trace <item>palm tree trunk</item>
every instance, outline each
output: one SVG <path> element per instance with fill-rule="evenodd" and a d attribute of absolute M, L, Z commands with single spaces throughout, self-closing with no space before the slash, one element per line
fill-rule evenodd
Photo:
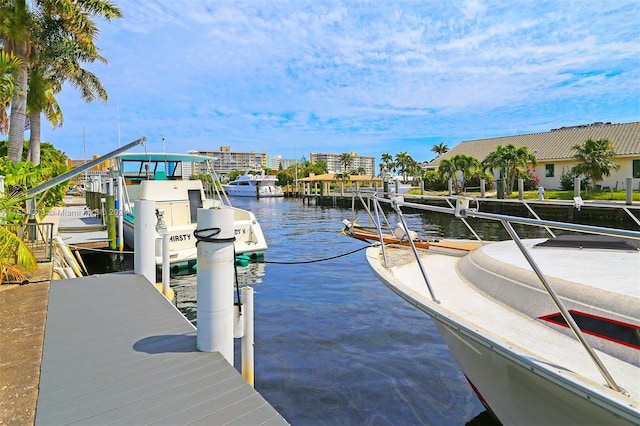
<path fill-rule="evenodd" d="M 29 149 L 27 159 L 32 162 L 36 166 L 40 164 L 40 156 L 41 122 L 41 112 L 32 112 L 29 114 L 30 126 L 30 132 Z"/>
<path fill-rule="evenodd" d="M 24 140 L 24 133 L 26 118 L 26 106 L 28 82 L 27 69 L 27 61 L 23 59 L 23 62 L 16 74 L 16 91 L 13 96 L 11 102 L 11 110 L 9 136 L 8 149 L 8 156 L 11 161 L 16 162 L 22 161 L 22 156 Z M 26 43 L 16 43 L 24 48 L 19 51 L 16 49 L 15 55 L 21 58 L 26 50 Z"/>

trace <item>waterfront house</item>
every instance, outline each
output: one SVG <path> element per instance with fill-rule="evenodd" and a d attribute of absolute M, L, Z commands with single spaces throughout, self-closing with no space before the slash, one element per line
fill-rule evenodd
<path fill-rule="evenodd" d="M 525 146 L 536 156 L 538 164 L 533 170 L 533 174 L 539 178 L 540 185 L 549 189 L 560 188 L 560 180 L 563 170 L 567 171 L 577 164 L 574 158 L 575 152 L 571 147 L 582 144 L 589 139 L 597 140 L 606 138 L 613 143 L 616 155 L 612 160 L 621 165 L 618 171 L 613 170 L 610 176 L 604 178 L 599 184 L 603 187 L 621 190 L 625 188 L 626 178 L 633 177 L 633 185 L 637 190 L 640 183 L 640 122 L 614 124 L 610 123 L 597 122 L 591 124 L 559 128 L 546 132 L 464 141 L 428 164 L 430 168 L 437 168 L 442 160 L 460 154 L 469 155 L 481 161 L 499 145 L 504 146 L 511 144 L 517 147 Z"/>

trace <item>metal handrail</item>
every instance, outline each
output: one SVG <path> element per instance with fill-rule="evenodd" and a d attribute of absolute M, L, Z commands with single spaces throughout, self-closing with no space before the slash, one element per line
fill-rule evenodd
<path fill-rule="evenodd" d="M 450 208 L 405 202 L 402 197 L 391 197 L 390 199 L 379 197 L 377 193 L 371 194 L 377 210 L 378 203 L 389 203 L 399 216 L 405 232 L 409 236 L 409 230 L 401 210 L 401 206 L 422 210 L 454 215 L 463 220 L 468 217 L 485 219 L 500 222 L 506 230 L 532 268 L 563 317 L 578 340 L 590 357 L 610 388 L 618 392 L 626 394 L 625 390 L 619 387 L 591 346 L 563 303 L 513 228 L 514 223 L 534 226 L 545 227 L 551 233 L 550 229 L 558 229 L 595 234 L 615 236 L 640 240 L 640 232 L 634 231 L 544 220 L 481 212 L 468 208 L 468 197 L 457 197 L 457 205 Z M 439 303 L 432 288 L 425 270 L 413 241 L 409 238 L 411 248 L 433 301 Z M 379 237 L 383 248 L 382 237 Z M 461 200 L 467 200 L 465 205 Z"/>
<path fill-rule="evenodd" d="M 46 222 L 44 223 L 41 222 L 37 223 L 11 224 L 2 224 L 0 225 L 17 236 L 27 245 L 34 255 L 36 259 L 37 263 L 50 262 L 53 257 L 53 230 L 54 226 L 53 223 Z"/>

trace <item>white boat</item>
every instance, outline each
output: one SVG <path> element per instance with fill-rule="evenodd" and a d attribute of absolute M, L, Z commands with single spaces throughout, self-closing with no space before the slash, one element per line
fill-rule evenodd
<path fill-rule="evenodd" d="M 512 240 L 486 243 L 473 250 L 443 250 L 435 245 L 425 249 L 392 244 L 378 244 L 367 249 L 366 258 L 374 274 L 395 293 L 430 316 L 479 398 L 502 424 L 563 425 L 640 425 L 640 240 L 640 232 L 596 227 L 485 213 L 469 208 L 468 201 L 459 197 L 456 207 L 448 208 L 406 202 L 400 198 L 386 199 L 372 196 L 376 212 L 380 216 L 382 202 L 391 204 L 401 219 L 406 233 L 410 231 L 400 209 L 407 207 L 454 215 L 464 220 L 468 217 L 499 221 L 507 230 Z M 513 229 L 513 223 L 544 227 L 550 238 L 521 239 Z M 559 228 L 566 235 L 554 236 Z"/>
<path fill-rule="evenodd" d="M 197 258 L 196 240 L 193 234 L 197 226 L 197 209 L 202 208 L 210 208 L 216 205 L 234 210 L 235 244 L 235 254 L 262 255 L 267 248 L 267 243 L 257 219 L 252 212 L 232 206 L 224 193 L 219 190 L 219 182 L 216 174 L 211 167 L 211 157 L 187 154 L 149 153 L 127 153 L 117 156 L 118 169 L 125 182 L 123 225 L 124 244 L 133 248 L 134 224 L 135 220 L 134 201 L 139 199 L 154 200 L 156 204 L 156 210 L 163 213 L 163 219 L 170 235 L 170 262 L 174 270 L 183 265 L 194 266 Z M 183 177 L 188 168 L 192 167 L 193 163 L 201 163 L 209 172 L 213 181 L 211 198 L 207 197 L 201 180 L 191 180 Z M 162 262 L 162 242 L 160 234 L 156 234 L 156 264 L 160 266 Z"/>
<path fill-rule="evenodd" d="M 277 180 L 276 176 L 271 175 L 267 175 L 262 172 L 259 174 L 252 174 L 248 171 L 229 183 L 222 185 L 229 196 L 264 198 L 284 197 L 284 193 L 281 187 L 276 185 Z"/>

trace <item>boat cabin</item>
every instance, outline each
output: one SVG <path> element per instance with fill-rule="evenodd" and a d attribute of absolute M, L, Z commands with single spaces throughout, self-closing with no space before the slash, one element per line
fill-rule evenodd
<path fill-rule="evenodd" d="M 193 163 L 199 163 L 210 161 L 210 157 L 186 154 L 140 153 L 129 153 L 118 156 L 118 169 L 125 182 L 127 197 L 130 203 L 138 199 L 155 200 L 157 208 L 163 210 L 165 223 L 169 226 L 192 224 L 197 222 L 197 208 L 209 207 L 201 180 L 188 180 L 187 169 L 191 169 Z"/>

